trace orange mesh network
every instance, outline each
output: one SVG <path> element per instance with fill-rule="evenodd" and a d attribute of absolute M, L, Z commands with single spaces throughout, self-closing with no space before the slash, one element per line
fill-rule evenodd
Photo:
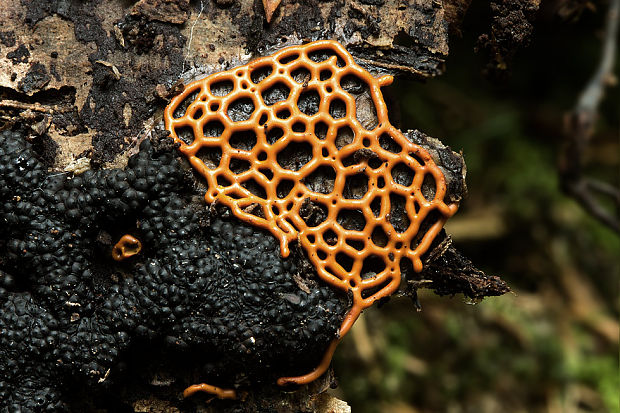
<path fill-rule="evenodd" d="M 289 243 L 298 241 L 322 280 L 353 295 L 353 305 L 340 327 L 340 338 L 348 331 L 362 310 L 376 301 L 395 292 L 401 280 L 401 268 L 408 259 L 416 272 L 423 270 L 421 258 L 448 218 L 456 212 L 457 206 L 443 201 L 446 190 L 445 177 L 426 151 L 409 140 L 389 122 L 387 109 L 380 88 L 393 82 L 391 76 L 376 78 L 355 63 L 351 55 L 337 41 L 319 41 L 303 45 L 289 47 L 246 64 L 191 83 L 167 106 L 164 117 L 167 129 L 191 164 L 207 180 L 206 202 L 225 204 L 241 220 L 269 231 L 279 240 L 283 258 L 290 254 Z M 306 376 L 281 378 L 278 384 L 310 382 L 321 375 L 328 367 L 339 338 L 331 344 L 320 366 Z M 433 189 L 423 193 L 423 184 Z"/>

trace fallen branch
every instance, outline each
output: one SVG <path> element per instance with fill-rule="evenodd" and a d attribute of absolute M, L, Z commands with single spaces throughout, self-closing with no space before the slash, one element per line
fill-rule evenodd
<path fill-rule="evenodd" d="M 615 215 L 604 206 L 598 196 L 604 196 L 610 198 L 619 212 L 620 210 L 620 190 L 612 185 L 583 175 L 584 160 L 584 154 L 594 134 L 595 124 L 598 117 L 598 109 L 603 98 L 605 89 L 611 83 L 617 45 L 618 27 L 620 8 L 620 0 L 611 0 L 607 16 L 602 56 L 599 66 L 581 94 L 573 111 L 565 116 L 565 133 L 567 141 L 561 155 L 559 169 L 561 186 L 565 193 L 574 198 L 588 213 L 613 230 L 620 233 L 620 218 L 617 211 Z"/>

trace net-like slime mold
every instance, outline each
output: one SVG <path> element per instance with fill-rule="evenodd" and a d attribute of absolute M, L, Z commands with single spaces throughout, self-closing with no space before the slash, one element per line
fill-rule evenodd
<path fill-rule="evenodd" d="M 319 41 L 300 46 L 289 47 L 236 68 L 211 75 L 188 85 L 182 93 L 173 99 L 165 111 L 166 128 L 196 171 L 207 180 L 206 202 L 224 204 L 240 220 L 268 230 L 279 240 L 282 257 L 288 257 L 290 242 L 299 242 L 322 280 L 353 295 L 353 304 L 341 326 L 338 339 L 331 344 L 320 365 L 306 376 L 280 378 L 277 383 L 307 383 L 319 377 L 327 368 L 338 342 L 350 328 L 363 309 L 395 292 L 401 280 L 402 268 L 408 263 L 417 272 L 422 270 L 422 257 L 448 218 L 456 212 L 457 204 L 444 202 L 446 179 L 428 152 L 412 142 L 390 123 L 380 87 L 391 84 L 392 76 L 375 78 L 356 63 L 343 46 L 334 41 Z"/>

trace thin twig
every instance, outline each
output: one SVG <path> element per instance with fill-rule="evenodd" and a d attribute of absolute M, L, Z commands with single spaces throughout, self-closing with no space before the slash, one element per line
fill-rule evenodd
<path fill-rule="evenodd" d="M 188 40 L 186 53 L 182 66 L 182 74 L 185 70 L 185 64 L 190 55 L 191 45 L 193 38 L 194 29 L 203 12 L 204 9 L 204 5 L 202 0 L 201 0 L 200 5 L 200 10 L 198 15 L 193 23 L 191 28 L 190 31 L 190 35 Z"/>
<path fill-rule="evenodd" d="M 615 204 L 620 208 L 620 192 L 617 188 L 610 184 L 602 181 L 590 178 L 584 178 L 584 180 L 589 189 L 593 190 L 612 198 Z"/>
<path fill-rule="evenodd" d="M 620 0 L 610 0 L 601 59 L 598 68 L 582 92 L 573 111 L 567 116 L 565 124 L 567 141 L 560 160 L 560 179 L 563 190 L 578 201 L 586 211 L 616 232 L 620 232 L 620 218 L 605 208 L 599 201 L 593 192 L 609 197 L 616 205 L 620 205 L 620 190 L 607 183 L 597 181 L 583 176 L 584 153 L 594 133 L 594 128 L 598 115 L 598 109 L 603 98 L 606 86 L 609 85 L 613 70 L 617 45 L 618 29 L 620 10 Z"/>

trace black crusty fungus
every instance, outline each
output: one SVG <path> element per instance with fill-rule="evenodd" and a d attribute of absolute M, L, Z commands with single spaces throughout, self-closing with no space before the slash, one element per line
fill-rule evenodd
<path fill-rule="evenodd" d="M 5 131 L 0 133 L 0 373 L 0 411 L 84 411 L 97 407 L 115 411 L 125 408 L 119 400 L 134 388 L 147 388 L 154 374 L 164 374 L 178 398 L 193 379 L 228 387 L 275 383 L 279 376 L 303 373 L 315 366 L 336 334 L 349 303 L 346 296 L 315 280 L 315 276 L 301 255 L 282 260 L 278 240 L 256 228 L 205 210 L 205 203 L 172 151 L 159 151 L 146 139 L 124 169 L 88 171 L 77 176 L 65 173 L 48 173 L 21 132 Z M 141 241 L 142 251 L 120 262 L 111 259 L 112 246 L 127 233 Z"/>

